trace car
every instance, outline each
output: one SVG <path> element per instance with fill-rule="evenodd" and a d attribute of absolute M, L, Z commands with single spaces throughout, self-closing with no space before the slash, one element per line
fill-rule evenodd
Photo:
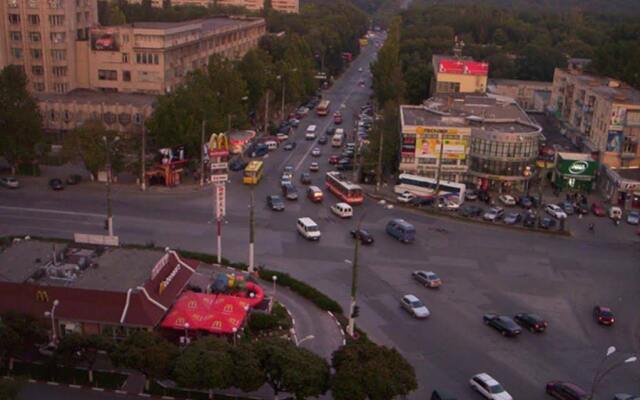
<path fill-rule="evenodd" d="M 575 211 L 576 213 L 582 215 L 588 215 L 589 213 L 589 208 L 587 203 L 585 202 L 579 202 L 581 203 L 577 203 L 574 205 Z"/>
<path fill-rule="evenodd" d="M 277 195 L 271 195 L 267 196 L 267 203 L 270 209 L 274 211 L 284 211 L 285 207 L 285 205 L 281 197 Z"/>
<path fill-rule="evenodd" d="M 289 120 L 289 124 L 293 127 L 295 128 L 299 126 L 300 122 L 301 121 L 297 118 L 292 118 Z"/>
<path fill-rule="evenodd" d="M 568 215 L 572 215 L 575 213 L 575 209 L 571 202 L 567 201 L 563 202 L 559 205 L 564 212 Z"/>
<path fill-rule="evenodd" d="M 586 391 L 574 384 L 568 382 L 556 381 L 551 381 L 546 384 L 546 393 L 555 398 L 561 400 L 585 400 L 590 398 Z"/>
<path fill-rule="evenodd" d="M 311 172 L 315 172 L 319 171 L 319 164 L 316 162 L 312 162 L 309 167 L 309 169 Z"/>
<path fill-rule="evenodd" d="M 597 202 L 593 202 L 591 207 L 591 211 L 594 215 L 598 217 L 602 217 L 606 216 L 606 210 L 602 203 Z"/>
<path fill-rule="evenodd" d="M 362 67 L 359 67 L 358 70 L 358 72 L 362 72 L 363 71 Z"/>
<path fill-rule="evenodd" d="M 615 317 L 613 312 L 610 308 L 602 306 L 594 306 L 593 313 L 594 317 L 599 324 L 607 326 L 612 326 L 615 321 Z"/>
<path fill-rule="evenodd" d="M 531 228 L 535 227 L 536 222 L 537 218 L 535 212 L 530 211 L 525 214 L 525 215 L 523 219 L 523 226 Z"/>
<path fill-rule="evenodd" d="M 298 198 L 298 194 L 297 190 L 293 184 L 289 182 L 282 185 L 282 188 L 283 194 L 287 200 L 297 200 Z"/>
<path fill-rule="evenodd" d="M 472 201 L 477 200 L 478 198 L 478 194 L 476 190 L 472 189 L 465 191 L 465 200 Z"/>
<path fill-rule="evenodd" d="M 333 115 L 334 124 L 339 125 L 341 124 L 343 120 L 342 115 L 340 111 L 336 111 Z"/>
<path fill-rule="evenodd" d="M 410 203 L 416 196 L 413 194 L 409 192 L 404 192 L 400 194 L 396 197 L 396 198 L 399 203 Z"/>
<path fill-rule="evenodd" d="M 628 213 L 626 220 L 627 223 L 632 225 L 636 225 L 640 224 L 640 212 L 636 211 L 632 211 Z"/>
<path fill-rule="evenodd" d="M 300 176 L 300 182 L 303 184 L 307 185 L 311 184 L 311 177 L 309 173 L 307 172 L 303 172 Z"/>
<path fill-rule="evenodd" d="M 469 382 L 472 388 L 482 395 L 484 398 L 495 400 L 512 400 L 511 396 L 502 386 L 499 382 L 486 373 L 481 373 L 473 376 Z"/>
<path fill-rule="evenodd" d="M 254 146 L 252 146 L 248 149 L 248 153 L 252 158 L 261 157 L 265 155 L 269 152 L 269 149 L 267 145 L 263 143 L 258 143 Z"/>
<path fill-rule="evenodd" d="M 355 155 L 355 153 L 353 150 L 345 149 L 341 154 L 341 158 L 353 159 Z"/>
<path fill-rule="evenodd" d="M 544 332 L 548 326 L 548 322 L 538 315 L 531 313 L 518 313 L 513 317 L 516 323 L 532 332 Z"/>
<path fill-rule="evenodd" d="M 330 127 L 328 127 L 325 131 L 325 135 L 328 136 L 333 136 L 335 132 L 336 128 L 337 127 L 332 126 Z"/>
<path fill-rule="evenodd" d="M 305 107 L 306 106 L 301 106 L 296 110 L 296 114 L 295 116 L 300 119 L 305 117 L 309 112 L 309 108 Z"/>
<path fill-rule="evenodd" d="M 364 87 L 365 86 L 365 82 L 364 79 L 359 79 L 359 82 L 358 83 L 360 87 Z"/>
<path fill-rule="evenodd" d="M 293 150 L 296 146 L 296 142 L 286 142 L 283 147 L 284 150 L 289 151 Z"/>
<path fill-rule="evenodd" d="M 489 203 L 491 199 L 489 194 L 488 192 L 484 190 L 481 190 L 477 192 L 479 200 L 486 203 Z"/>
<path fill-rule="evenodd" d="M 548 230 L 554 228 L 556 225 L 556 220 L 552 218 L 548 217 L 545 217 L 540 219 L 538 223 L 538 227 Z"/>
<path fill-rule="evenodd" d="M 493 313 L 487 313 L 489 314 L 484 314 L 483 319 L 484 323 L 495 329 L 499 332 L 504 336 L 515 337 L 521 333 L 521 327 L 510 317 L 505 315 L 501 315 Z"/>
<path fill-rule="evenodd" d="M 419 282 L 425 285 L 425 287 L 432 288 L 437 288 L 441 286 L 442 282 L 438 275 L 431 271 L 425 271 L 420 270 L 412 272 L 412 277 Z"/>
<path fill-rule="evenodd" d="M 452 199 L 448 198 L 440 197 L 437 202 L 438 208 L 443 210 L 450 211 L 456 211 L 459 209 L 460 205 L 457 201 L 453 201 Z"/>
<path fill-rule="evenodd" d="M 244 169 L 248 163 L 239 156 L 230 161 L 228 165 L 230 170 L 235 171 L 245 170 Z"/>
<path fill-rule="evenodd" d="M 504 215 L 504 209 L 500 207 L 492 207 L 484 213 L 483 218 L 484 220 L 488 221 L 495 222 L 502 218 Z"/>
<path fill-rule="evenodd" d="M 528 196 L 521 196 L 519 200 L 519 204 L 522 208 L 529 209 L 534 205 L 532 198 Z"/>
<path fill-rule="evenodd" d="M 67 177 L 66 182 L 67 185 L 74 185 L 79 184 L 82 180 L 82 176 L 77 174 L 72 174 Z"/>
<path fill-rule="evenodd" d="M 338 163 L 339 159 L 340 158 L 336 155 L 331 155 L 328 160 L 329 164 L 330 164 L 334 165 Z"/>
<path fill-rule="evenodd" d="M 426 306 L 413 294 L 408 294 L 403 296 L 400 302 L 402 307 L 410 314 L 414 317 L 422 319 L 430 317 L 430 312 Z"/>
<path fill-rule="evenodd" d="M 416 207 L 421 207 L 432 206 L 434 203 L 434 199 L 431 197 L 413 197 L 415 198 L 410 201 L 410 204 Z"/>
<path fill-rule="evenodd" d="M 316 139 L 316 133 L 314 132 L 306 132 L 305 135 L 305 140 L 311 141 L 312 140 Z"/>
<path fill-rule="evenodd" d="M 522 219 L 522 217 L 520 213 L 515 212 L 511 212 L 506 215 L 503 220 L 504 223 L 510 225 L 518 224 Z"/>
<path fill-rule="evenodd" d="M 292 177 L 291 175 L 283 174 L 281 177 L 280 182 L 280 186 L 283 187 L 283 186 L 288 184 L 292 184 Z"/>
<path fill-rule="evenodd" d="M 478 217 L 482 215 L 484 210 L 480 207 L 475 205 L 467 205 L 463 207 L 462 207 L 460 212 L 462 216 L 469 217 Z"/>
<path fill-rule="evenodd" d="M 640 396 L 637 396 L 625 393 L 617 393 L 616 395 L 615 393 L 613 400 L 640 400 Z"/>
<path fill-rule="evenodd" d="M 321 151 L 320 148 L 317 147 L 315 148 L 311 151 L 311 155 L 315 157 L 319 157 L 321 155 Z"/>
<path fill-rule="evenodd" d="M 557 205 L 553 204 L 547 204 L 545 208 L 545 212 L 553 217 L 557 219 L 566 219 L 567 215 L 563 209 Z"/>
<path fill-rule="evenodd" d="M 322 137 L 319 137 L 317 142 L 319 145 L 323 145 L 327 144 L 328 140 L 329 139 L 325 136 L 320 136 Z"/>
<path fill-rule="evenodd" d="M 353 163 L 348 159 L 340 159 L 336 167 L 337 170 L 342 171 L 349 171 L 353 170 Z"/>
<path fill-rule="evenodd" d="M 62 180 L 57 178 L 52 178 L 54 179 L 49 180 L 49 186 L 52 190 L 56 191 L 63 190 L 64 188 L 64 186 Z"/>
<path fill-rule="evenodd" d="M 351 237 L 355 239 L 359 239 L 363 245 L 364 244 L 369 245 L 374 243 L 374 240 L 372 236 L 367 230 L 363 229 L 352 229 L 350 232 Z"/>
<path fill-rule="evenodd" d="M 510 195 L 506 194 L 502 194 L 497 198 L 505 205 L 510 206 L 514 206 L 516 205 L 516 201 L 514 197 Z"/>
<path fill-rule="evenodd" d="M 310 201 L 314 203 L 320 203 L 324 200 L 323 199 L 324 196 L 322 191 L 319 187 L 315 186 L 309 186 L 307 190 L 307 196 Z"/>
<path fill-rule="evenodd" d="M 8 177 L 4 177 L 0 178 L 0 185 L 6 187 L 6 188 L 15 189 L 20 187 L 20 182 L 14 177 L 10 176 Z"/>
<path fill-rule="evenodd" d="M 283 169 L 283 173 L 287 173 L 292 175 L 294 171 L 294 167 L 291 165 L 286 165 Z"/>
<path fill-rule="evenodd" d="M 276 135 L 276 139 L 280 142 L 281 142 L 285 141 L 289 139 L 289 135 L 284 133 L 277 133 Z"/>

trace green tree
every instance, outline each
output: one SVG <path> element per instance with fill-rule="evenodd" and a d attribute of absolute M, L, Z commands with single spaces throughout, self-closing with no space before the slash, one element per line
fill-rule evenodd
<path fill-rule="evenodd" d="M 8 357 L 10 370 L 13 366 L 13 359 L 19 357 L 26 351 L 30 349 L 35 345 L 45 342 L 47 338 L 46 332 L 46 328 L 42 319 L 36 318 L 30 315 L 13 312 L 8 312 L 0 315 L 0 349 L 2 357 Z"/>
<path fill-rule="evenodd" d="M 62 337 L 57 346 L 54 356 L 66 365 L 70 365 L 83 364 L 88 370 L 89 382 L 93 383 L 93 371 L 100 351 L 110 352 L 114 345 L 110 339 L 100 335 L 90 334 L 92 335 L 85 335 L 77 333 L 72 333 Z"/>
<path fill-rule="evenodd" d="M 335 371 L 331 386 L 334 399 L 339 400 L 390 400 L 400 396 L 405 396 L 417 388 L 417 382 L 414 369 L 402 356 L 397 350 L 378 345 L 364 338 L 355 341 L 351 341 L 336 351 L 332 357 L 332 365 Z"/>
<path fill-rule="evenodd" d="M 233 367 L 232 371 L 234 386 L 246 392 L 258 390 L 265 382 L 265 374 L 260 365 L 260 361 L 257 356 L 254 346 L 249 343 L 243 343 L 232 348 L 230 353 L 231 355 Z"/>
<path fill-rule="evenodd" d="M 400 101 L 404 95 L 404 88 L 405 84 L 403 80 L 399 54 L 400 46 L 399 42 L 400 38 L 400 19 L 395 19 L 389 29 L 387 40 L 380 50 L 376 61 L 372 64 L 371 69 L 373 76 L 373 85 L 374 91 L 378 104 L 385 104 L 389 101 Z"/>
<path fill-rule="evenodd" d="M 20 164 L 33 162 L 36 155 L 36 146 L 42 139 L 42 124 L 38 106 L 36 101 L 27 90 L 27 78 L 20 66 L 10 65 L 0 71 L 0 153 L 11 165 L 12 173 L 15 173 Z"/>
<path fill-rule="evenodd" d="M 273 69 L 274 69 L 273 61 L 270 54 L 264 50 L 259 48 L 248 51 L 238 65 L 238 70 L 246 83 L 248 99 L 248 105 L 250 109 L 257 109 L 267 90 L 275 86 Z"/>
<path fill-rule="evenodd" d="M 105 125 L 101 121 L 91 120 L 86 122 L 81 126 L 67 133 L 64 138 L 63 147 L 63 154 L 68 158 L 73 160 L 80 159 L 91 173 L 95 179 L 99 171 L 105 169 L 107 161 L 107 144 L 103 138 L 106 138 L 109 142 L 110 155 L 111 159 L 112 168 L 116 173 L 122 169 L 122 154 L 118 149 L 120 140 L 116 140 L 116 136 L 120 139 L 117 132 L 106 129 Z"/>
<path fill-rule="evenodd" d="M 138 370 L 146 376 L 146 387 L 148 390 L 150 380 L 168 377 L 172 366 L 178 354 L 178 348 L 154 332 L 143 331 L 137 331 L 132 334 L 114 348 L 111 353 L 111 360 L 118 366 L 126 367 Z"/>
<path fill-rule="evenodd" d="M 255 346 L 260 365 L 265 374 L 265 380 L 272 388 L 276 398 L 280 392 L 286 392 L 294 395 L 297 400 L 318 396 L 325 393 L 328 388 L 329 378 L 329 367 L 324 359 L 305 349 L 297 347 L 289 341 L 278 338 L 273 338 L 259 341 Z"/>
<path fill-rule="evenodd" d="M 189 346 L 180 354 L 176 360 L 173 375 L 177 383 L 183 387 L 206 389 L 225 389 L 230 387 L 234 384 L 233 379 L 233 360 L 230 354 L 231 347 L 229 343 L 222 339 L 214 337 L 207 337 L 199 339 Z"/>
<path fill-rule="evenodd" d="M 517 62 L 518 75 L 520 79 L 549 81 L 553 80 L 553 74 L 556 67 L 566 67 L 566 57 L 558 51 L 552 48 L 530 45 L 526 46 Z"/>
<path fill-rule="evenodd" d="M 397 171 L 400 143 L 400 135 L 398 134 L 399 124 L 399 104 L 395 102 L 389 101 L 384 107 L 382 111 L 382 118 L 374 121 L 373 131 L 370 137 L 370 143 L 364 155 L 364 165 L 367 170 L 376 170 L 378 164 L 380 147 L 380 141 L 381 135 L 384 135 L 382 158 L 382 173 L 394 173 Z"/>

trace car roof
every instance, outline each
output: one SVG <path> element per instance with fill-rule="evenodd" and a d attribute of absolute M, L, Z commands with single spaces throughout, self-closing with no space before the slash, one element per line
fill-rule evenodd
<path fill-rule="evenodd" d="M 604 311 L 613 311 L 608 307 L 602 306 L 598 306 L 599 310 Z"/>
<path fill-rule="evenodd" d="M 418 301 L 420 300 L 414 295 L 412 294 L 408 294 L 402 297 L 405 299 L 406 299 L 411 302 Z"/>
<path fill-rule="evenodd" d="M 311 218 L 307 217 L 302 217 L 298 219 L 298 221 L 306 225 L 317 225 Z"/>
<path fill-rule="evenodd" d="M 346 208 L 351 208 L 349 204 L 342 202 L 338 202 L 340 203 L 336 203 L 335 206 L 338 206 Z"/>
<path fill-rule="evenodd" d="M 486 373 L 481 373 L 474 376 L 482 380 L 487 384 L 491 386 L 498 384 L 500 383 L 488 374 Z"/>

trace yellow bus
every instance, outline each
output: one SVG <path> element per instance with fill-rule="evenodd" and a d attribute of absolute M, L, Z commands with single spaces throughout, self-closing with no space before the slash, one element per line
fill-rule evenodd
<path fill-rule="evenodd" d="M 246 184 L 258 184 L 263 174 L 263 161 L 250 161 L 247 165 L 244 170 L 243 183 Z"/>

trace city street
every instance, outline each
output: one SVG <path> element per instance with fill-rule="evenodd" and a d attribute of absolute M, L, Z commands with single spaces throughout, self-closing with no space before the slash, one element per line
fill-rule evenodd
<path fill-rule="evenodd" d="M 371 79 L 368 66 L 375 57 L 376 47 L 370 44 L 331 88 L 322 93 L 332 103 L 329 117 L 317 117 L 313 111 L 302 121 L 295 136 L 297 147 L 292 151 L 276 150 L 265 157 L 265 177 L 255 189 L 256 209 L 256 263 L 286 272 L 312 285 L 339 301 L 346 311 L 349 303 L 351 265 L 345 261 L 353 258 L 353 242 L 348 233 L 363 214 L 363 226 L 375 237 L 375 244 L 361 247 L 358 302 L 361 311 L 357 322 L 376 342 L 397 348 L 415 366 L 420 388 L 408 398 L 425 400 L 433 389 L 445 389 L 460 399 L 481 398 L 469 388 L 469 377 L 483 371 L 497 378 L 515 399 L 544 399 L 545 382 L 558 379 L 573 382 L 588 390 L 607 347 L 613 345 L 619 350 L 607 360 L 614 363 L 639 352 L 640 315 L 636 308 L 640 301 L 640 243 L 629 226 L 620 226 L 611 236 L 605 231 L 586 235 L 584 227 L 573 237 L 563 237 L 461 222 L 365 200 L 364 204 L 355 208 L 353 220 L 341 220 L 328 209 L 337 199 L 326 191 L 323 204 L 310 203 L 298 176 L 316 159 L 321 165 L 320 172 L 311 172 L 313 184 L 324 188 L 324 174 L 331 169 L 327 157 L 342 150 L 303 139 L 306 126 L 316 124 L 319 137 L 333 124 L 331 114 L 338 109 L 343 113 L 345 131 L 350 135 L 356 113 L 369 100 Z M 113 192 L 115 234 L 125 243 L 144 243 L 214 253 L 216 244 L 212 189 L 184 190 L 177 193 L 143 193 L 132 187 L 115 185 Z M 71 238 L 74 232 L 104 233 L 105 186 L 86 183 L 53 193 L 41 178 L 23 181 L 23 189 L 0 191 L 0 235 L 25 234 Z M 223 229 L 223 256 L 234 261 L 247 261 L 249 252 L 249 187 L 241 184 L 242 172 L 231 172 L 227 198 L 227 217 Z M 538 313 L 549 321 L 548 331 L 539 335 L 525 331 L 517 338 L 506 338 L 482 323 L 483 313 L 494 312 L 510 315 L 525 311 Z M 639 363 L 616 368 L 599 386 L 597 399 L 611 399 L 616 392 L 639 393 L 638 378 Z M 280 174 L 287 164 L 295 168 L 294 182 L 301 196 L 297 201 L 286 201 L 285 212 L 269 211 L 264 200 L 268 194 L 280 194 Z M 416 243 L 405 245 L 385 234 L 385 223 L 399 216 L 416 226 Z M 402 294 L 415 293 L 433 313 L 427 320 L 414 320 L 399 307 Z M 295 232 L 296 218 L 308 216 L 318 223 L 323 234 L 320 242 L 308 242 Z M 440 289 L 426 289 L 411 278 L 411 271 L 421 269 L 438 272 L 444 283 Z M 610 306 L 616 314 L 615 327 L 604 327 L 595 323 L 592 313 L 594 305 Z M 322 148 L 322 155 L 315 159 L 310 153 L 313 146 Z M 364 77 L 365 87 L 357 84 Z"/>

